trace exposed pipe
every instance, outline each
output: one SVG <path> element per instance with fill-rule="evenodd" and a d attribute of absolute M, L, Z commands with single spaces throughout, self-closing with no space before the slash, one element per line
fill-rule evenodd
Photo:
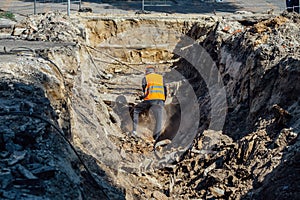
<path fill-rule="evenodd" d="M 144 71 L 138 69 L 130 66 L 130 65 L 127 64 L 114 57 L 107 53 L 105 53 L 105 52 L 93 47 L 88 45 L 84 45 L 84 46 L 94 50 L 103 54 L 106 56 L 107 56 L 119 63 L 123 65 L 127 66 L 127 67 L 139 72 L 144 73 Z"/>

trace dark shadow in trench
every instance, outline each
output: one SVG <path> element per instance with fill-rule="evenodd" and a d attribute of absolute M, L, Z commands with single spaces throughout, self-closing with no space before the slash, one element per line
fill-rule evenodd
<path fill-rule="evenodd" d="M 159 136 L 159 140 L 163 140 L 168 139 L 172 140 L 175 136 L 178 131 L 180 124 L 181 117 L 181 113 L 180 104 L 176 103 L 172 103 L 170 104 L 165 105 L 165 113 L 166 121 L 164 129 L 160 137 Z M 176 100 L 174 101 L 176 102 Z"/>
<path fill-rule="evenodd" d="M 7 158 L 5 156 L 13 155 L 19 152 L 25 152 L 26 156 L 19 161 L 20 164 L 12 163 L 6 166 L 1 160 L 1 167 L 14 172 L 11 176 L 1 176 L 0 198 L 4 197 L 3 191 L 12 192 L 18 200 L 18 195 L 35 195 L 31 198 L 45 197 L 53 192 L 54 186 L 56 184 L 55 188 L 56 198 L 60 198 L 59 195 L 72 195 L 72 187 L 75 193 L 80 192 L 83 199 L 112 199 L 109 195 L 113 195 L 119 199 L 125 199 L 124 192 L 112 185 L 107 181 L 105 172 L 98 166 L 96 160 L 92 157 L 80 151 L 69 142 L 67 136 L 59 126 L 57 121 L 59 117 L 52 107 L 44 89 L 36 85 L 24 83 L 21 81 L 2 79 L 0 83 L 0 141 L 1 159 Z M 48 163 L 57 158 L 65 158 L 66 166 L 71 166 L 73 170 L 80 179 L 80 184 L 75 183 L 77 179 L 66 175 L 60 166 L 54 166 Z M 16 172 L 16 166 L 22 165 L 22 167 L 17 167 L 19 171 L 23 172 L 23 176 Z M 100 182 L 94 176 L 100 177 Z M 33 176 L 37 176 L 33 182 Z"/>
<path fill-rule="evenodd" d="M 176 134 L 180 125 L 181 115 L 180 105 L 175 98 L 172 104 L 165 104 L 164 109 L 164 113 L 163 118 L 165 118 L 162 133 L 158 139 L 158 141 L 166 139 L 172 140 Z M 114 102 L 109 105 L 114 111 L 117 115 L 120 121 L 120 127 L 123 132 L 131 132 L 133 123 L 133 113 L 135 105 L 128 103 L 124 95 L 119 95 Z M 153 132 L 156 121 L 154 114 L 151 107 L 148 109 L 146 109 L 140 113 L 139 122 L 139 126 L 147 127 L 151 131 Z M 114 123 L 117 123 L 117 120 L 113 119 L 110 120 Z"/>
<path fill-rule="evenodd" d="M 270 199 L 278 200 L 285 199 L 298 199 L 300 195 L 300 152 L 297 146 L 299 143 L 299 133 L 300 127 L 296 127 L 297 121 L 298 120 L 297 116 L 289 115 L 286 111 L 287 108 L 293 105 L 297 104 L 295 109 L 299 109 L 300 105 L 299 100 L 300 87 L 299 84 L 293 84 L 300 82 L 300 72 L 299 68 L 300 64 L 300 60 L 290 57 L 286 57 L 279 61 L 278 65 L 267 71 L 262 78 L 261 85 L 258 85 L 257 90 L 258 94 L 263 92 L 265 88 L 271 87 L 271 88 L 266 95 L 279 94 L 280 92 L 281 95 L 277 102 L 277 105 L 270 108 L 262 109 L 255 113 L 256 117 L 267 118 L 272 118 L 276 121 L 266 127 L 267 133 L 272 140 L 267 149 L 283 148 L 280 164 L 269 173 L 263 180 L 259 180 L 256 177 L 253 181 L 253 189 L 244 195 L 242 199 L 259 199 L 257 200 Z M 294 137 L 290 134 L 286 136 L 286 139 L 280 140 L 281 135 L 284 128 L 291 128 L 293 132 L 298 133 L 298 136 Z M 266 98 L 271 100 L 271 96 Z M 280 143 L 275 141 L 281 141 Z M 251 172 L 253 175 L 254 171 Z"/>
<path fill-rule="evenodd" d="M 233 96 L 228 96 L 228 113 L 224 127 L 223 133 L 228 135 L 236 141 L 258 129 L 260 125 L 259 121 L 263 119 L 269 120 L 275 118 L 274 122 L 266 127 L 266 132 L 272 141 L 268 144 L 267 149 L 277 148 L 275 142 L 283 128 L 291 128 L 298 133 L 300 127 L 293 127 L 298 119 L 294 116 L 290 116 L 285 112 L 287 108 L 298 102 L 299 108 L 299 98 L 300 88 L 299 84 L 294 84 L 300 82 L 299 60 L 291 57 L 282 57 L 278 64 L 265 71 L 266 66 L 259 65 L 259 61 L 262 60 L 260 49 L 256 53 L 252 46 L 240 46 L 246 35 L 242 34 L 236 38 L 236 42 L 223 44 L 226 48 L 226 52 L 234 56 L 237 62 L 243 63 L 242 67 L 246 67 L 245 58 L 251 57 L 255 62 L 255 68 L 250 70 L 245 77 L 238 81 L 234 89 Z M 275 168 L 262 180 L 258 180 L 254 173 L 255 167 L 250 171 L 250 175 L 253 179 L 252 183 L 254 188 L 240 199 L 295 199 L 299 198 L 299 191 L 300 175 L 299 177 L 300 165 L 299 161 L 300 153 L 294 143 L 299 143 L 299 135 L 298 139 L 294 139 L 283 146 L 283 154 L 279 165 Z M 218 46 L 210 45 L 215 43 L 207 38 L 202 44 L 214 59 L 223 75 L 223 81 L 226 88 L 228 82 L 233 79 L 227 74 L 223 73 L 222 65 L 219 61 L 214 50 Z M 239 103 L 239 107 L 232 107 L 231 98 L 244 99 Z M 256 109 L 256 112 L 250 113 L 251 106 L 256 106 L 260 103 L 260 109 Z M 240 98 L 244 90 L 248 95 L 247 99 Z M 280 95 L 275 102 L 272 95 Z M 250 83 L 250 80 L 255 78 L 260 81 Z M 257 104 L 253 104 L 254 99 L 260 98 Z M 263 71 L 265 72 L 262 76 L 258 73 Z M 261 168 L 267 168 L 269 163 Z M 276 103 L 278 106 L 271 106 Z M 276 59 L 271 57 L 268 59 Z"/>
<path fill-rule="evenodd" d="M 261 81 L 256 83 L 253 91 L 251 91 L 250 82 L 246 81 L 242 82 L 244 80 L 250 79 L 250 76 L 259 76 L 259 74 L 247 74 L 249 77 L 244 77 L 236 87 L 234 92 L 235 98 L 239 98 L 242 94 L 242 90 L 248 91 L 248 98 L 241 102 L 239 108 L 232 107 L 231 97 L 227 97 L 228 103 L 228 113 L 222 133 L 227 134 L 237 141 L 248 134 L 258 129 L 259 123 L 259 118 L 264 119 L 275 118 L 275 122 L 271 125 L 266 127 L 267 134 L 273 140 L 267 148 L 274 148 L 275 142 L 283 128 L 291 127 L 294 131 L 299 132 L 300 127 L 293 127 L 297 120 L 297 117 L 285 114 L 285 110 L 289 107 L 298 102 L 299 107 L 299 101 L 300 85 L 295 83 L 300 83 L 300 70 L 299 72 L 300 61 L 294 58 L 289 57 L 285 57 L 279 62 L 278 66 L 274 66 L 271 70 L 267 70 L 261 78 L 260 76 Z M 294 144 L 299 143 L 299 137 L 290 141 L 284 149 L 280 164 L 261 181 L 254 175 L 255 166 L 250 173 L 253 178 L 252 184 L 254 188 L 241 198 L 243 199 L 298 199 L 300 195 L 300 161 L 300 153 Z M 197 78 L 188 81 L 194 86 L 195 92 L 199 98 L 199 100 L 204 99 L 209 95 L 200 75 L 192 69 L 194 67 L 182 58 L 179 63 L 175 63 L 176 69 L 188 79 L 194 76 Z M 201 44 L 211 56 L 218 66 L 222 76 L 225 87 L 227 87 L 227 83 L 230 81 L 231 77 L 223 73 L 221 64 L 218 59 L 219 57 L 215 49 L 218 49 L 218 44 L 213 41 L 215 32 L 213 29 L 208 33 L 208 37 Z M 240 44 L 245 38 L 243 34 L 236 38 L 237 42 L 227 46 L 227 52 L 232 52 L 238 62 L 242 62 L 245 66 L 245 59 L 255 51 L 251 46 L 247 46 L 243 49 Z M 265 95 L 265 101 L 258 111 L 250 114 L 250 107 L 254 98 L 260 95 Z M 209 113 L 210 101 L 205 102 L 203 105 L 208 112 L 201 113 L 201 117 L 206 117 L 202 123 L 200 117 L 200 126 L 209 123 Z M 276 103 L 279 105 L 279 108 L 270 107 L 269 102 L 274 94 L 282 94 Z M 260 55 L 259 50 L 252 59 L 257 61 L 256 63 L 257 71 L 264 71 L 264 66 L 259 66 Z M 188 32 L 187 36 L 192 36 Z M 235 55 L 234 52 L 240 52 Z M 180 42 L 178 45 L 180 49 Z"/>
<path fill-rule="evenodd" d="M 120 95 L 116 98 L 115 102 L 111 103 L 111 105 L 110 105 L 116 114 L 117 114 L 120 121 L 120 127 L 123 132 L 131 132 L 133 123 L 132 120 L 134 105 L 128 103 L 126 98 L 124 95 Z M 112 119 L 113 123 L 115 123 L 118 121 L 113 121 Z"/>

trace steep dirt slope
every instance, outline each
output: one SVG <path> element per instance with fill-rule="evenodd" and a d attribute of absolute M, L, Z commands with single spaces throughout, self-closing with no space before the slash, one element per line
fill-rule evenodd
<path fill-rule="evenodd" d="M 0 85 L 1 95 L 0 105 L 1 127 L 0 147 L 1 151 L 0 160 L 1 172 L 0 170 L 1 184 L 0 195 L 1 199 L 96 199 L 98 198 L 105 199 L 115 194 L 121 199 L 122 193 L 107 184 L 102 180 L 93 178 L 92 174 L 82 161 L 81 158 L 87 157 L 90 162 L 90 167 L 94 167 L 93 171 L 98 172 L 99 177 L 105 177 L 105 173 L 97 167 L 96 163 L 78 149 L 76 154 L 66 139 L 67 131 L 63 132 L 58 122 L 58 118 L 64 118 L 64 114 L 66 107 L 65 97 L 62 96 L 65 90 L 61 78 L 56 68 L 43 59 L 35 57 L 25 57 L 13 55 L 1 55 L 1 81 Z"/>

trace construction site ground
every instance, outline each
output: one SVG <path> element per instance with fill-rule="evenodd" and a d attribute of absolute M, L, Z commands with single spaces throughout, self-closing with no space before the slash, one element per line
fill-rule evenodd
<path fill-rule="evenodd" d="M 167 1 L 169 6 L 153 6 L 145 7 L 145 11 L 159 12 L 173 14 L 177 13 L 190 14 L 213 14 L 215 13 L 221 15 L 234 13 L 238 11 L 244 11 L 256 13 L 277 12 L 275 13 L 283 12 L 286 8 L 285 1 L 277 0 L 272 1 L 262 0 L 254 0 L 250 2 L 246 0 L 223 0 L 222 2 L 218 3 L 212 0 L 208 1 L 193 1 L 178 0 L 174 1 Z M 91 8 L 94 13 L 103 14 L 131 14 L 141 10 L 142 8 L 142 1 L 129 1 L 125 0 L 115 1 L 106 1 L 86 0 L 82 0 L 82 8 Z M 0 3 L 3 10 L 13 11 L 14 13 L 27 14 L 33 14 L 34 10 L 33 1 L 13 0 L 5 0 Z M 64 10 L 66 13 L 67 7 L 66 3 L 62 4 L 61 2 L 55 3 L 48 1 L 45 3 L 42 1 L 37 1 L 37 13 L 59 10 Z M 79 9 L 79 5 L 73 3 L 71 6 L 71 11 L 75 12 Z M 152 1 L 145 1 L 146 6 L 148 3 Z"/>

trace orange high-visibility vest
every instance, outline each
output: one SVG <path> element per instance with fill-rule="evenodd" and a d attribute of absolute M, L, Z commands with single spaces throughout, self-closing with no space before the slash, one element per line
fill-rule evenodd
<path fill-rule="evenodd" d="M 145 96 L 144 100 L 165 100 L 165 95 L 163 82 L 163 78 L 162 76 L 158 74 L 151 73 L 146 75 L 146 80 L 147 84 L 145 90 Z"/>

